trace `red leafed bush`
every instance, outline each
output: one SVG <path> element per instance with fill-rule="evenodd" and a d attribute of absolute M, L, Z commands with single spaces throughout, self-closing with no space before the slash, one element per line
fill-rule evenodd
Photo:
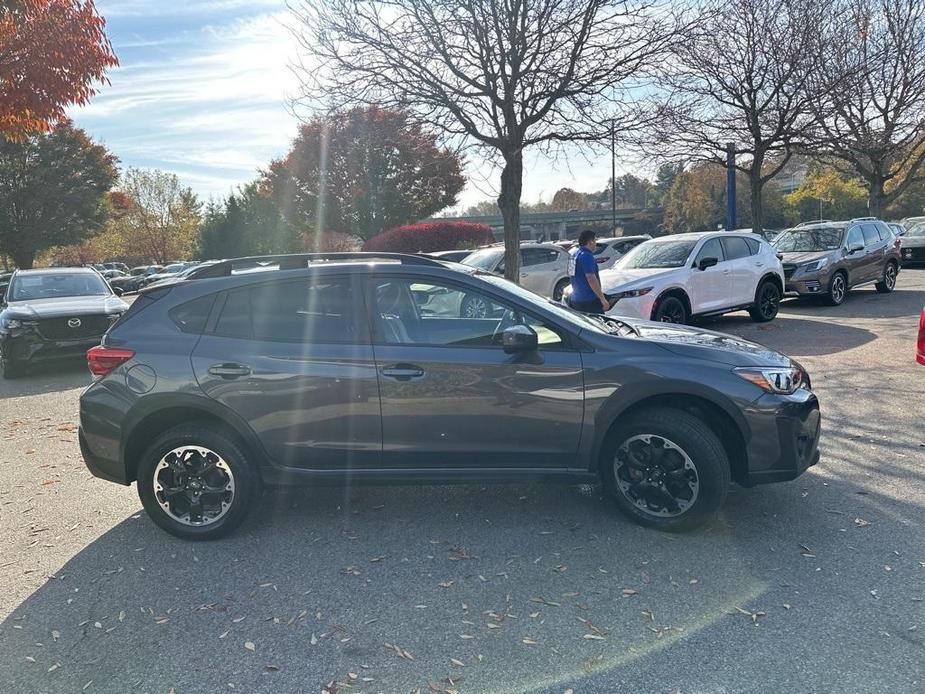
<path fill-rule="evenodd" d="M 395 227 L 370 238 L 362 247 L 362 251 L 413 253 L 422 252 L 427 253 L 450 250 L 474 248 L 478 246 L 493 243 L 495 239 L 488 225 L 459 221 L 442 221 L 438 220 Z"/>

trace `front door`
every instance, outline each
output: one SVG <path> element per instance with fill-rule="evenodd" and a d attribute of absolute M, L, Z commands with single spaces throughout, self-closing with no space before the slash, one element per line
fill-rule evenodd
<path fill-rule="evenodd" d="M 382 407 L 383 466 L 395 468 L 565 468 L 574 464 L 582 422 L 583 384 L 580 354 L 570 346 L 566 335 L 482 289 L 440 280 L 425 282 L 398 277 L 381 277 L 370 281 L 367 297 L 374 326 L 374 346 Z M 516 323 L 529 324 L 539 335 L 540 349 L 533 354 L 511 355 L 504 353 L 500 339 L 503 328 Z M 484 318 L 468 318 L 460 305 L 475 295 L 489 307 Z"/>
<path fill-rule="evenodd" d="M 288 467 L 322 469 L 377 468 L 381 459 L 381 426 L 377 377 L 359 281 L 347 277 L 327 277 L 270 283 L 232 290 L 219 297 L 220 312 L 203 335 L 191 358 L 197 379 L 205 393 L 237 413 L 256 433 L 273 463 Z"/>
<path fill-rule="evenodd" d="M 728 307 L 734 303 L 732 298 L 733 288 L 733 276 L 732 271 L 726 259 L 719 238 L 711 238 L 705 242 L 695 257 L 690 277 L 690 297 L 693 314 L 703 313 Z M 709 267 L 704 270 L 699 270 L 699 261 L 705 258 L 716 258 L 718 262 L 715 266 Z"/>

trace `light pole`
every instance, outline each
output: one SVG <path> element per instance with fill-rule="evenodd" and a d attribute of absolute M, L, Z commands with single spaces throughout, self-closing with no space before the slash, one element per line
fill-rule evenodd
<path fill-rule="evenodd" d="M 612 223 L 611 234 L 616 233 L 616 196 L 615 165 L 615 120 L 611 120 L 611 166 L 612 170 L 611 183 Z"/>
<path fill-rule="evenodd" d="M 726 230 L 731 230 L 736 228 L 736 189 L 735 166 L 735 143 L 729 141 L 726 145 L 727 190 Z"/>

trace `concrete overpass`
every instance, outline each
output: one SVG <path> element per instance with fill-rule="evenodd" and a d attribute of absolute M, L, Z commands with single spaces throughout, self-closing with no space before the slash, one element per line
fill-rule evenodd
<path fill-rule="evenodd" d="M 563 212 L 521 213 L 521 238 L 546 241 L 577 238 L 578 234 L 586 227 L 593 227 L 601 233 L 611 233 L 612 209 L 608 209 Z M 503 220 L 500 214 L 495 215 L 484 215 L 440 218 L 432 221 L 466 221 L 484 224 L 490 227 L 498 241 L 503 240 Z M 654 215 L 660 215 L 662 210 L 655 208 L 628 208 L 616 210 L 617 228 L 614 235 L 622 235 L 623 227 L 622 223 L 632 219 L 642 211 Z"/>

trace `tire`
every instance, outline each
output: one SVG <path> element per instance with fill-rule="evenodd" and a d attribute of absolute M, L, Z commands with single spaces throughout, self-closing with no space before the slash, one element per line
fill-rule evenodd
<path fill-rule="evenodd" d="M 617 427 L 608 437 L 609 444 L 604 447 L 600 464 L 601 479 L 607 494 L 619 510 L 640 525 L 670 532 L 686 532 L 702 526 L 714 516 L 725 500 L 731 481 L 730 463 L 720 440 L 706 422 L 686 411 L 670 408 L 650 408 L 630 416 L 625 423 L 618 423 Z M 684 466 L 674 472 L 674 479 L 689 483 L 684 491 L 690 495 L 688 508 L 668 514 L 667 506 L 656 512 L 648 500 L 633 499 L 634 474 L 646 474 L 626 464 L 630 459 L 626 453 L 632 448 L 639 454 L 650 446 L 655 446 L 657 461 L 658 451 L 669 450 L 668 456 L 662 453 L 662 459 L 669 467 Z M 668 489 L 672 475 L 660 474 L 661 490 Z"/>
<path fill-rule="evenodd" d="M 137 483 L 139 497 L 150 518 L 161 528 L 171 534 L 186 540 L 210 540 L 222 537 L 234 530 L 244 519 L 250 507 L 260 495 L 261 482 L 255 467 L 233 435 L 209 423 L 179 425 L 161 434 L 144 453 L 138 466 Z M 191 475 L 183 475 L 178 481 L 172 467 L 170 454 L 177 449 L 196 449 L 186 462 L 179 462 L 185 469 L 197 471 L 199 461 L 212 468 L 199 481 L 199 488 L 222 488 L 219 492 L 202 494 L 200 501 L 200 521 L 213 514 L 214 519 L 197 525 L 194 509 L 189 506 L 190 494 L 194 492 L 189 486 L 196 478 Z M 176 488 L 186 489 L 173 495 L 177 502 L 170 502 L 164 484 L 180 482 Z M 194 454 L 204 449 L 219 459 L 219 464 L 210 456 L 201 457 Z M 179 519 L 187 511 L 185 521 Z M 160 491 L 154 490 L 157 482 Z M 162 499 L 168 508 L 162 507 Z"/>
<path fill-rule="evenodd" d="M 659 298 L 653 309 L 651 319 L 654 321 L 681 324 L 687 324 L 689 320 L 687 309 L 683 301 L 675 295 L 669 295 Z"/>
<path fill-rule="evenodd" d="M 490 306 L 487 300 L 483 297 L 479 295 L 474 295 L 466 294 L 461 302 L 459 312 L 460 318 L 490 318 Z"/>
<path fill-rule="evenodd" d="M 557 302 L 561 302 L 565 288 L 570 285 L 570 280 L 567 278 L 565 278 L 556 283 L 553 292 L 552 299 Z"/>
<path fill-rule="evenodd" d="M 898 271 L 897 266 L 893 261 L 890 261 L 885 265 L 882 280 L 875 284 L 876 292 L 885 294 L 893 292 L 895 288 Z"/>
<path fill-rule="evenodd" d="M 779 287 L 773 280 L 766 280 L 761 283 L 756 291 L 755 298 L 755 304 L 748 309 L 750 315 L 753 321 L 758 322 L 768 322 L 772 320 L 777 316 L 782 295 Z"/>
<path fill-rule="evenodd" d="M 848 285 L 847 278 L 844 272 L 839 271 L 835 273 L 830 281 L 829 290 L 826 296 L 827 303 L 832 306 L 838 306 L 845 302 L 848 292 Z"/>
<path fill-rule="evenodd" d="M 22 375 L 23 371 L 23 367 L 19 362 L 12 361 L 5 357 L 0 356 L 0 373 L 3 379 L 15 379 Z"/>

